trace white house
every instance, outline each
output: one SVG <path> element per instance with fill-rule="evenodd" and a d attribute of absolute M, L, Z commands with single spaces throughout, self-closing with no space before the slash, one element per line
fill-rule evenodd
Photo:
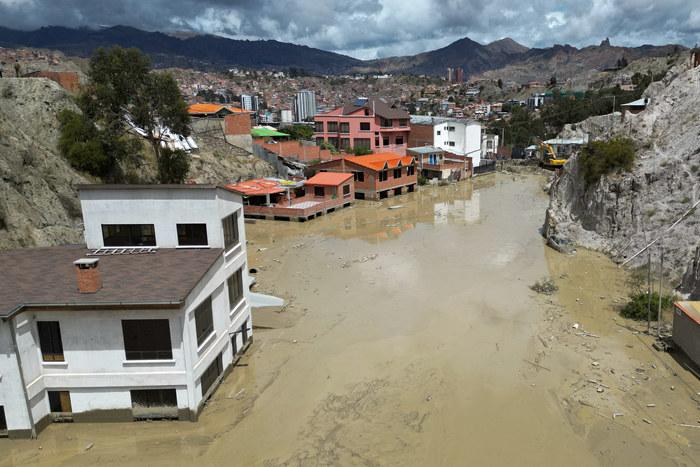
<path fill-rule="evenodd" d="M 481 154 L 481 158 L 495 160 L 497 156 L 499 141 L 499 135 L 494 134 L 482 133 Z"/>
<path fill-rule="evenodd" d="M 409 135 L 409 147 L 416 147 L 425 145 L 437 147 L 451 153 L 461 156 L 471 157 L 473 166 L 476 167 L 480 165 L 481 155 L 481 124 L 474 120 L 443 117 L 435 117 L 411 115 L 411 135 Z"/>
<path fill-rule="evenodd" d="M 12 437 L 33 436 L 54 419 L 68 418 L 76 421 L 131 420 L 147 418 L 196 419 L 204 403 L 252 340 L 245 236 L 241 198 L 236 193 L 211 185 L 89 185 L 79 187 L 84 222 L 86 246 L 67 246 L 13 250 L 0 253 L 0 263 L 6 265 L 0 289 L 0 431 Z"/>

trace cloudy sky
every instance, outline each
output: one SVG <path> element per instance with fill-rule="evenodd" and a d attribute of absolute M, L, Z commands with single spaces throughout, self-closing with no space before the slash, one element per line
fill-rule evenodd
<path fill-rule="evenodd" d="M 128 25 L 148 30 L 173 31 L 190 31 L 223 35 L 234 38 L 273 39 L 302 44 L 346 54 L 363 59 L 416 53 L 441 47 L 465 36 L 483 43 L 509 36 L 529 47 L 549 46 L 556 43 L 580 46 L 596 44 L 608 36 L 614 45 L 678 43 L 690 46 L 700 42 L 700 0 L 382 0 L 0 0 L 0 25 L 20 29 L 32 29 L 47 25 L 79 26 Z"/>

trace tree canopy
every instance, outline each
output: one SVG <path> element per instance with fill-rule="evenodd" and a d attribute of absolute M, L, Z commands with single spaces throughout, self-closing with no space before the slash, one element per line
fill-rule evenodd
<path fill-rule="evenodd" d="M 187 175 L 189 159 L 179 154 L 175 158 L 172 151 L 165 151 L 162 144 L 165 130 L 184 136 L 190 135 L 189 120 L 186 104 L 173 77 L 169 74 L 151 71 L 149 59 L 139 50 L 116 47 L 109 49 L 98 49 L 91 59 L 88 74 L 88 84 L 78 98 L 81 116 L 64 114 L 62 118 L 62 141 L 61 150 L 77 168 L 102 176 L 110 173 L 109 180 L 116 181 L 119 177 L 118 164 L 127 157 L 138 156 L 139 152 L 136 145 L 130 143 L 128 136 L 132 124 L 144 130 L 148 141 L 156 157 L 160 182 L 166 183 L 181 183 Z M 102 152 L 95 151 L 92 162 L 87 148 L 102 148 Z M 80 139 L 70 139 L 69 132 L 79 132 Z"/>

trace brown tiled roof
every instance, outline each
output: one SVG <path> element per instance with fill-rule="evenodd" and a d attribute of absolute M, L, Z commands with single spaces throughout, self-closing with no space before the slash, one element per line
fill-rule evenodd
<path fill-rule="evenodd" d="M 371 113 L 373 110 L 376 115 L 389 119 L 409 119 L 410 115 L 407 111 L 400 108 L 392 107 L 381 99 L 377 98 L 371 98 L 362 106 L 357 106 L 351 103 L 344 106 L 342 113 L 344 115 L 348 115 L 362 108 L 366 108 L 370 110 Z"/>
<path fill-rule="evenodd" d="M 103 286 L 97 293 L 83 294 L 78 291 L 73 261 L 85 257 L 91 250 L 77 246 L 66 246 L 0 251 L 0 262 L 3 266 L 2 277 L 0 281 L 0 317 L 7 316 L 23 306 L 107 306 L 130 305 L 175 305 L 183 301 L 204 275 L 222 255 L 222 249 L 157 249 L 156 253 L 148 254 L 98 256 Z"/>

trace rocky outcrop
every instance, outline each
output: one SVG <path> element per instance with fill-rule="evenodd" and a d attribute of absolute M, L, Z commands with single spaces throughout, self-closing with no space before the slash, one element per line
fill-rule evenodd
<path fill-rule="evenodd" d="M 0 78 L 0 249 L 52 245 L 82 242 L 81 212 L 76 187 L 83 183 L 100 183 L 99 179 L 74 170 L 56 149 L 59 133 L 58 113 L 65 108 L 77 110 L 72 97 L 56 83 L 46 78 Z M 272 165 L 226 143 L 221 132 L 194 136 L 201 150 L 193 156 L 188 179 L 200 183 L 223 183 L 249 177 L 275 175 Z M 144 159 L 138 167 L 127 169 L 128 181 L 139 183 L 154 183 L 156 179 L 155 161 L 144 143 Z"/>
<path fill-rule="evenodd" d="M 591 118 L 575 125 L 568 125 L 561 135 L 565 137 L 589 135 L 591 139 L 605 139 L 615 136 L 628 136 L 637 143 L 637 159 L 632 172 L 605 175 L 598 183 L 587 187 L 583 179 L 576 155 L 567 163 L 563 173 L 550 187 L 551 201 L 547 213 L 546 232 L 569 238 L 583 246 L 604 251 L 621 263 L 644 247 L 678 219 L 700 199 L 700 68 L 692 68 L 685 63 L 671 69 L 663 81 L 652 84 L 644 94 L 651 100 L 645 111 L 635 115 L 619 113 Z M 691 277 L 698 277 L 696 251 L 700 244 L 700 211 L 691 214 L 663 237 L 664 265 L 673 279 L 680 281 L 685 276 L 682 289 L 689 292 L 698 287 Z M 641 255 L 630 263 L 639 266 L 647 261 L 647 255 Z M 654 261 L 658 261 L 660 247 L 654 246 L 651 251 Z"/>

